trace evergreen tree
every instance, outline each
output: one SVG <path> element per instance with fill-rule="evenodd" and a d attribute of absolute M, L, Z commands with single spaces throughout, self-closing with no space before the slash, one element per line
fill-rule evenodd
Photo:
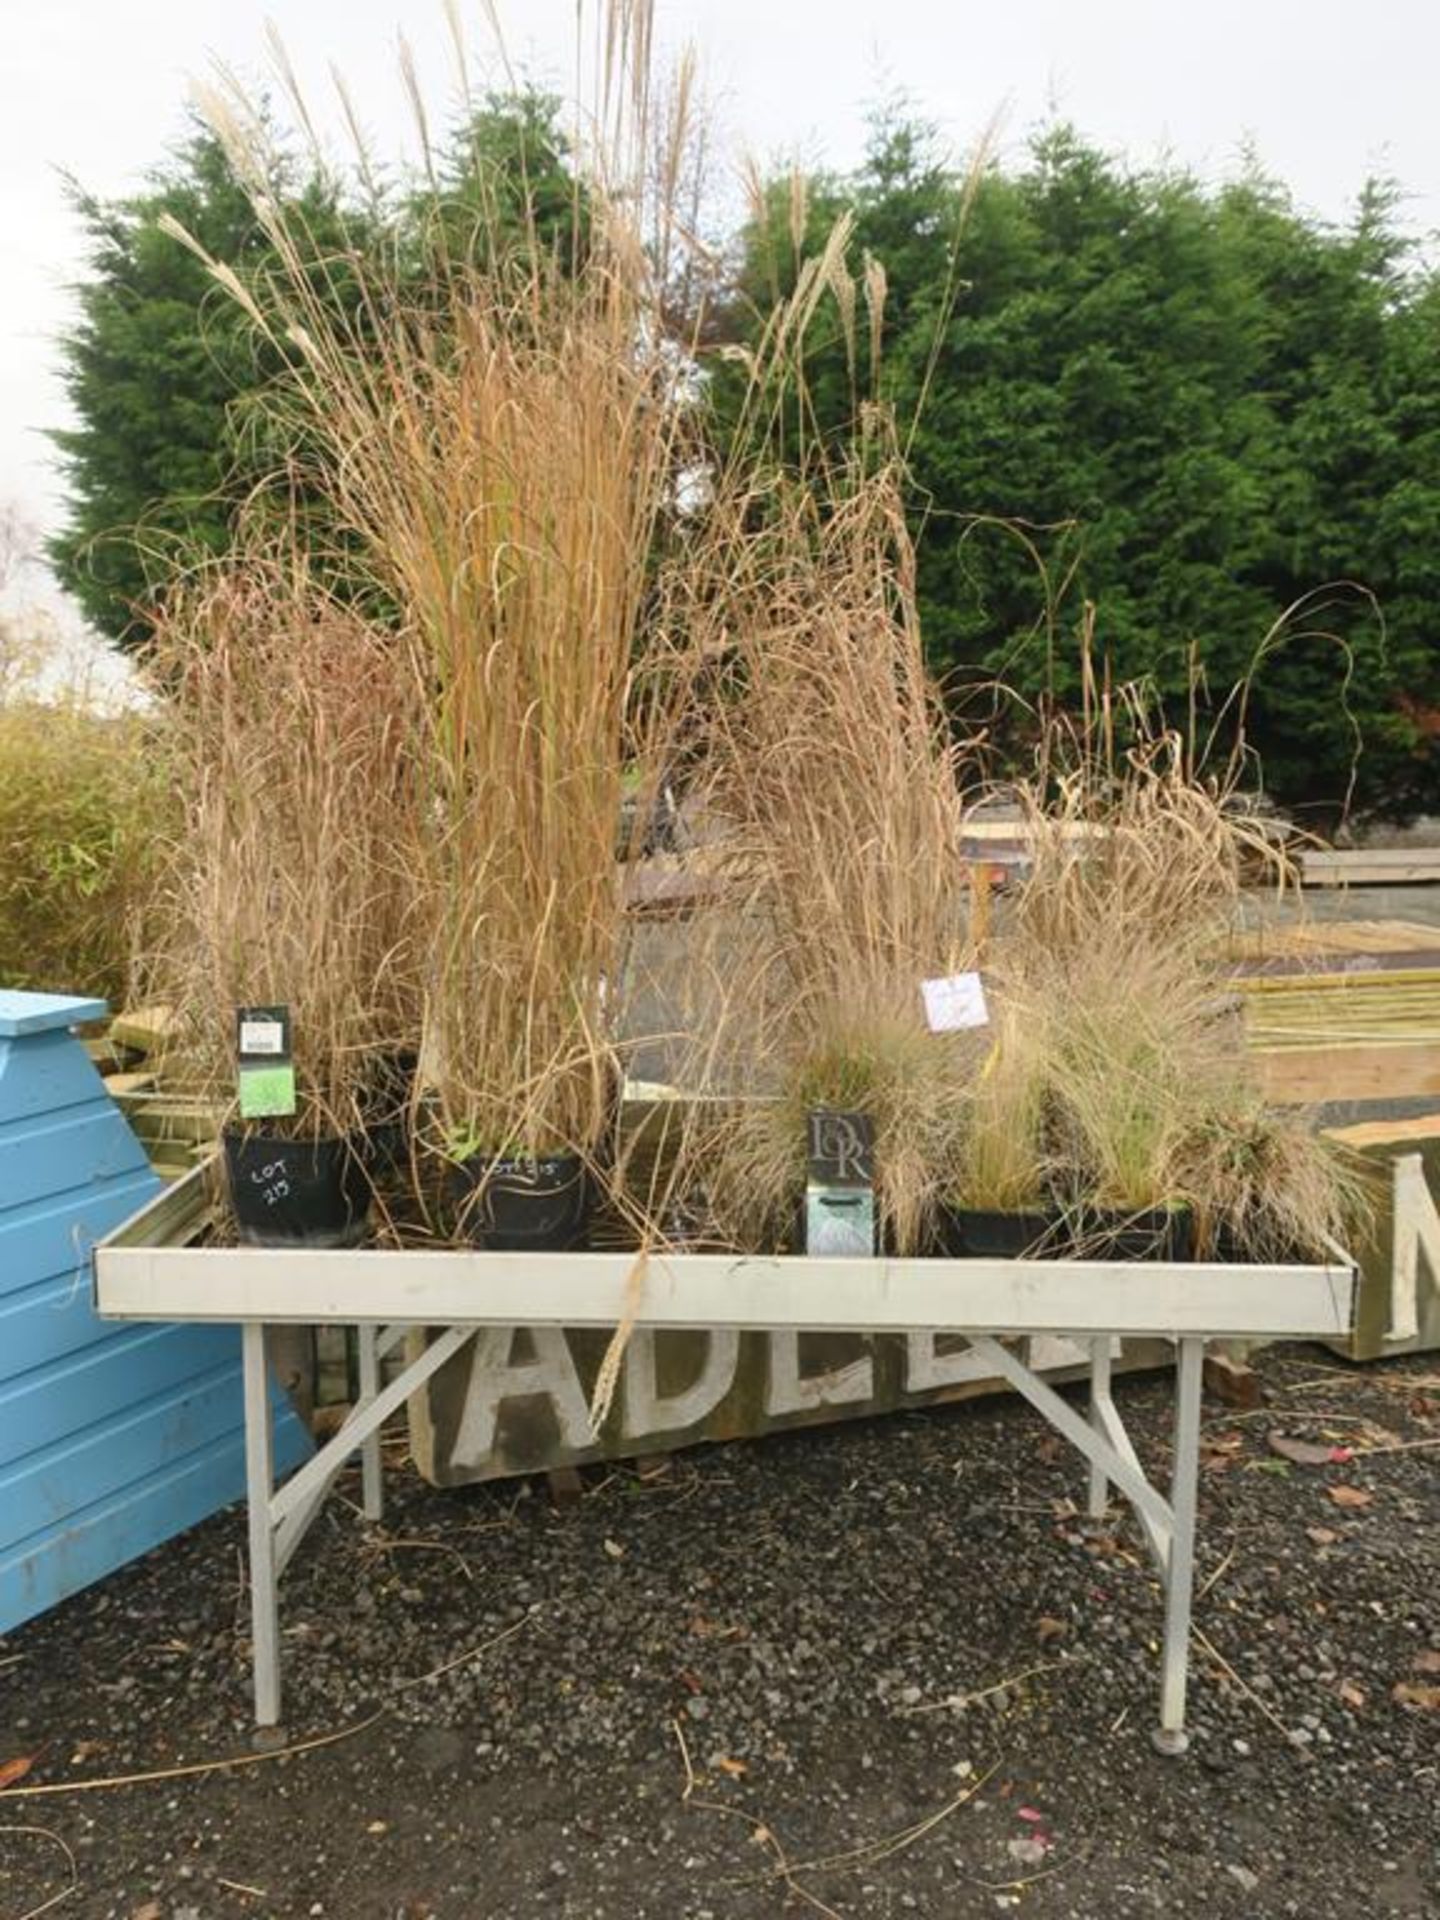
<path fill-rule="evenodd" d="M 279 371 L 278 356 L 260 345 L 237 305 L 214 286 L 203 263 L 158 224 L 168 214 L 245 279 L 264 274 L 270 249 L 218 140 L 198 129 L 137 196 L 107 204 L 72 186 L 72 199 L 89 236 L 91 276 L 77 289 L 80 323 L 64 343 L 65 382 L 78 424 L 56 434 L 68 482 L 69 520 L 49 548 L 58 576 L 101 630 L 124 645 L 143 640 L 149 569 L 154 558 L 178 547 L 219 552 L 227 543 L 237 498 L 260 477 L 264 450 L 237 432 L 237 403 L 261 390 Z M 295 186 L 277 179 L 276 190 L 294 197 L 318 237 L 341 232 L 335 195 L 318 175 Z"/>
<path fill-rule="evenodd" d="M 1077 694 L 1086 606 L 1115 678 L 1148 678 L 1177 712 L 1187 711 L 1198 667 L 1214 712 L 1237 682 L 1248 681 L 1247 726 L 1276 796 L 1332 814 L 1352 796 L 1397 810 L 1440 802 L 1433 738 L 1440 683 L 1430 630 L 1440 584 L 1440 334 L 1436 277 L 1414 270 L 1396 233 L 1393 194 L 1369 188 L 1351 230 L 1338 233 L 1298 214 L 1284 191 L 1255 173 L 1215 193 L 1180 172 L 1132 172 L 1061 127 L 1037 141 L 1025 165 L 967 184 L 935 165 L 922 130 L 882 117 L 859 175 L 815 183 L 826 223 L 849 205 L 858 241 L 884 258 L 890 289 L 884 384 L 903 425 L 910 419 L 923 619 L 932 661 L 956 692 L 1001 677 L 1028 698 Z M 854 408 L 832 348 L 822 345 L 806 366 L 818 429 L 842 432 Z M 744 272 L 753 283 L 782 253 L 787 194 L 777 183 L 746 235 Z M 951 235 L 967 200 L 956 278 Z"/>
<path fill-rule="evenodd" d="M 73 186 L 72 200 L 90 238 L 90 275 L 77 290 L 80 322 L 63 344 L 66 383 L 78 424 L 57 434 L 68 483 L 69 520 L 49 548 L 58 575 L 100 630 L 125 646 L 143 643 L 150 583 L 158 561 L 228 546 L 240 504 L 274 481 L 279 508 L 324 518 L 324 502 L 305 484 L 282 420 L 268 404 L 285 364 L 279 348 L 261 340 L 237 303 L 214 284 L 203 261 L 160 225 L 167 215 L 260 294 L 277 261 L 244 190 L 214 134 L 198 128 L 137 196 L 107 204 Z M 495 236 L 514 233 L 516 256 L 536 250 L 568 268 L 584 236 L 584 206 L 570 170 L 555 99 L 528 91 L 490 98 L 442 144 L 433 183 L 349 198 L 322 172 L 282 161 L 271 189 L 304 233 L 319 285 L 357 337 L 364 324 L 355 263 L 368 257 L 415 302 L 433 297 L 446 262 L 501 268 Z"/>

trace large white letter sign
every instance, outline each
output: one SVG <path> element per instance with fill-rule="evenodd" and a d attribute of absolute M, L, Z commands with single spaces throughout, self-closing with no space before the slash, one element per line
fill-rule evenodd
<path fill-rule="evenodd" d="M 797 1332 L 793 1330 L 773 1330 L 769 1336 L 769 1371 L 766 1410 L 771 1417 L 825 1406 L 868 1401 L 874 1396 L 873 1361 L 868 1355 L 834 1371 L 812 1376 L 800 1375 Z"/>
<path fill-rule="evenodd" d="M 712 1330 L 704 1335 L 704 1356 L 699 1376 L 678 1394 L 662 1395 L 658 1392 L 654 1329 L 640 1328 L 632 1334 L 625 1358 L 623 1380 L 624 1431 L 627 1438 L 681 1431 L 699 1422 L 717 1406 L 733 1384 L 739 1350 L 739 1332 L 735 1329 Z"/>
<path fill-rule="evenodd" d="M 481 1466 L 493 1449 L 500 1406 L 509 1399 L 543 1395 L 552 1402 L 562 1447 L 579 1450 L 594 1444 L 587 1404 L 564 1334 L 557 1326 L 527 1329 L 535 1351 L 535 1360 L 513 1364 L 511 1358 L 517 1327 L 492 1327 L 477 1336 L 463 1414 L 452 1450 L 453 1466 L 473 1469 Z"/>

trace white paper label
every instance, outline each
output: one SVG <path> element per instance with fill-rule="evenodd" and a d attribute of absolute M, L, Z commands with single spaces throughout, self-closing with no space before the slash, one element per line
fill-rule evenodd
<path fill-rule="evenodd" d="M 989 1019 L 981 977 L 978 972 L 967 972 L 954 975 L 921 981 L 921 988 L 927 1024 L 933 1033 L 985 1026 Z"/>
<path fill-rule="evenodd" d="M 239 1049 L 243 1055 L 280 1055 L 283 1051 L 284 1030 L 281 1023 L 273 1020 L 249 1020 L 240 1022 Z"/>

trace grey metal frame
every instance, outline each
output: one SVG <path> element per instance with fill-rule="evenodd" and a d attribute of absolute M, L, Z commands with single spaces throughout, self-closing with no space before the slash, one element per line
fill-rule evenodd
<path fill-rule="evenodd" d="M 1088 1463 L 1088 1511 L 1102 1516 L 1113 1485 L 1133 1507 L 1160 1577 L 1165 1601 L 1157 1746 L 1183 1753 L 1195 1549 L 1202 1362 L 1209 1340 L 1344 1335 L 1353 1319 L 1358 1278 L 1340 1248 L 1329 1266 L 842 1258 L 651 1254 L 640 1268 L 634 1255 L 553 1255 L 369 1249 L 301 1252 L 193 1245 L 215 1202 L 214 1169 L 206 1167 L 178 1182 L 95 1248 L 96 1311 L 118 1318 L 225 1321 L 242 1325 L 256 1725 L 273 1730 L 281 1716 L 279 1579 L 343 1465 L 359 1451 L 365 1516 L 382 1515 L 381 1426 L 484 1325 L 741 1328 L 839 1328 L 900 1333 L 922 1327 L 964 1336 L 993 1374 L 1008 1381 Z M 279 1489 L 275 1488 L 265 1327 L 289 1323 L 350 1325 L 358 1329 L 359 1399 L 339 1432 Z M 1168 1493 L 1145 1473 L 1112 1396 L 1112 1343 L 1127 1336 L 1172 1340 L 1177 1354 L 1172 1460 Z M 1089 1356 L 1089 1406 L 1079 1411 L 1004 1343 L 1007 1335 L 1054 1333 L 1081 1342 Z M 429 1329 L 428 1344 L 383 1385 L 380 1365 L 413 1326 Z"/>
<path fill-rule="evenodd" d="M 1173 1457 L 1168 1497 L 1145 1475 L 1112 1397 L 1110 1339 L 1091 1340 L 1088 1418 L 1027 1366 L 997 1333 L 969 1332 L 966 1337 L 994 1374 L 1010 1383 L 1090 1464 L 1088 1512 L 1103 1518 L 1112 1483 L 1133 1507 L 1160 1576 L 1165 1602 L 1157 1747 L 1168 1754 L 1183 1754 L 1197 1503 L 1203 1336 L 1178 1338 Z M 407 1328 L 358 1325 L 361 1397 L 335 1435 L 279 1489 L 274 1486 L 265 1333 L 262 1323 L 246 1322 L 243 1329 L 254 1699 L 257 1728 L 270 1730 L 280 1722 L 282 1695 L 279 1607 L 279 1580 L 339 1472 L 357 1450 L 361 1456 L 363 1512 L 374 1521 L 383 1514 L 382 1425 L 434 1372 L 460 1350 L 478 1329 L 466 1323 L 443 1330 L 382 1389 L 379 1361 L 403 1339 Z"/>

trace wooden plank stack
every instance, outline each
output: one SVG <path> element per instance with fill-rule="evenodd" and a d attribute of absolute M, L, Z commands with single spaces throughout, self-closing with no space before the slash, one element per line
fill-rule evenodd
<path fill-rule="evenodd" d="M 1440 1103 L 1440 929 L 1403 923 L 1338 922 L 1266 929 L 1242 945 L 1237 981 L 1243 1000 L 1246 1031 L 1267 1096 L 1283 1104 L 1364 1103 L 1434 1097 Z"/>
<path fill-rule="evenodd" d="M 1440 851 L 1432 847 L 1401 847 L 1349 849 L 1317 848 L 1301 850 L 1298 861 L 1302 883 L 1305 887 L 1407 886 L 1440 882 Z"/>
<path fill-rule="evenodd" d="M 1400 920 L 1340 920 L 1270 921 L 1234 934 L 1230 942 L 1237 961 L 1245 972 L 1296 972 L 1303 966 L 1336 972 L 1362 971 L 1394 964 L 1420 964 L 1403 956 L 1422 954 L 1440 956 L 1440 927 Z"/>
<path fill-rule="evenodd" d="M 115 1017 L 104 1036 L 85 1043 L 107 1086 L 141 1141 L 155 1171 L 167 1180 L 177 1177 L 213 1153 L 220 1123 L 214 1107 L 185 1084 L 182 1064 L 175 1059 L 174 1042 L 177 1022 L 168 1007 L 133 1009 Z"/>

